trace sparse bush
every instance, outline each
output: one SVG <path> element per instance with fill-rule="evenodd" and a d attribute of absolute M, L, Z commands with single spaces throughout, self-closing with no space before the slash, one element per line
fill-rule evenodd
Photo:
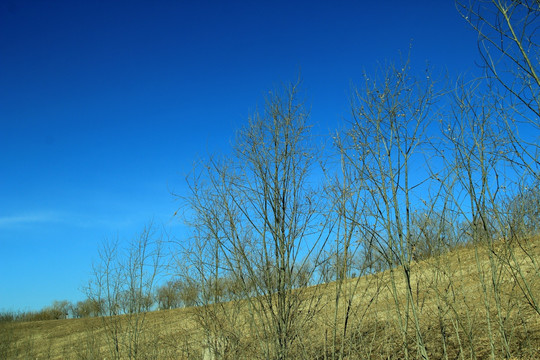
<path fill-rule="evenodd" d="M 0 323 L 4 323 L 16 321 L 18 317 L 18 314 L 12 311 L 5 311 L 1 312 L 0 313 Z"/>

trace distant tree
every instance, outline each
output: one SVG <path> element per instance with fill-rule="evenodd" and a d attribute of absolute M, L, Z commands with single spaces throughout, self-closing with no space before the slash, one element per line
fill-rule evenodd
<path fill-rule="evenodd" d="M 78 302 L 72 305 L 72 311 L 73 317 L 78 318 L 91 317 L 95 317 L 101 315 L 104 310 L 104 302 L 102 301 L 100 302 L 94 299 L 87 299 Z"/>
<path fill-rule="evenodd" d="M 70 310 L 72 309 L 72 305 L 69 301 L 65 300 L 59 301 L 55 300 L 50 308 L 50 310 L 56 319 L 64 319 L 68 318 L 70 314 Z"/>
<path fill-rule="evenodd" d="M 412 238 L 410 250 L 414 260 L 420 260 L 439 255 L 455 247 L 457 243 L 453 230 L 454 224 L 450 223 L 446 215 L 433 211 L 428 210 L 424 211 L 415 212 L 411 215 L 412 229 Z"/>
<path fill-rule="evenodd" d="M 199 299 L 200 291 L 200 287 L 197 282 L 191 279 L 187 279 L 189 280 L 184 281 L 179 284 L 179 298 L 183 305 L 187 307 L 195 306 Z"/>
<path fill-rule="evenodd" d="M 180 280 L 170 280 L 165 284 L 161 286 L 156 289 L 156 298 L 159 310 L 177 308 L 181 306 L 180 291 L 182 284 Z"/>
<path fill-rule="evenodd" d="M 523 238 L 538 234 L 540 231 L 540 181 L 520 187 L 516 194 L 510 195 L 504 202 L 503 206 L 506 210 L 506 227 L 509 233 L 507 235 L 511 238 Z"/>

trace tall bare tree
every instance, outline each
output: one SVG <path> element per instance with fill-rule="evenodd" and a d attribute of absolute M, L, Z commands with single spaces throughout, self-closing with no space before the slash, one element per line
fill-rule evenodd
<path fill-rule="evenodd" d="M 350 129 L 342 136 L 339 145 L 347 169 L 348 184 L 354 187 L 353 194 L 364 202 L 364 209 L 351 214 L 351 222 L 362 228 L 367 249 L 379 249 L 391 273 L 390 285 L 406 358 L 409 357 L 409 329 L 413 329 L 417 352 L 423 358 L 427 358 L 423 335 L 420 328 L 420 313 L 414 298 L 415 293 L 411 265 L 417 241 L 413 227 L 412 215 L 424 203 L 440 205 L 440 185 L 429 171 L 430 127 L 435 124 L 433 105 L 437 98 L 434 83 L 428 71 L 423 79 L 414 78 L 407 59 L 400 66 L 390 65 L 377 74 L 365 75 L 365 87 L 356 90 L 352 104 L 352 123 Z M 405 285 L 406 300 L 404 307 L 400 302 L 400 283 Z"/>
<path fill-rule="evenodd" d="M 527 244 L 527 239 L 536 234 L 533 227 L 527 233 L 520 230 L 535 212 L 525 211 L 525 204 L 534 199 L 534 193 L 526 190 L 536 186 L 540 178 L 540 17 L 540 2 L 536 0 L 498 0 L 480 1 L 456 1 L 459 12 L 478 34 L 478 44 L 487 76 L 487 81 L 483 83 L 489 93 L 489 100 L 483 102 L 482 107 L 485 111 L 478 115 L 477 108 L 469 103 L 459 106 L 477 118 L 485 118 L 477 129 L 470 129 L 475 133 L 472 139 L 479 139 L 478 134 L 482 134 L 480 145 L 477 149 L 484 158 L 476 156 L 474 161 L 482 163 L 482 171 L 491 172 L 491 176 L 486 176 L 475 194 L 485 194 L 491 205 L 491 221 L 497 225 L 501 237 L 520 243 L 521 251 L 525 252 L 536 274 L 539 274 L 538 260 Z M 517 264 L 513 247 L 507 247 L 506 265 L 513 273 L 514 279 L 534 310 L 539 313 L 537 296 L 531 291 L 531 285 L 523 274 L 522 266 Z M 509 194 L 509 198 L 521 199 L 521 205 L 503 203 L 502 192 Z M 511 184 L 502 184 L 500 180 L 503 174 L 510 174 Z M 516 222 L 510 219 L 509 214 L 521 212 L 520 221 Z M 462 101 L 478 95 L 459 96 Z M 485 143 L 496 144 L 496 147 L 483 147 Z M 497 167 L 493 166 L 494 161 L 485 161 L 489 158 L 497 161 Z M 491 193 L 485 193 L 491 188 Z"/>
<path fill-rule="evenodd" d="M 218 160 L 214 158 L 202 164 L 195 176 L 190 179 L 191 196 L 186 199 L 191 209 L 189 213 L 197 245 L 192 246 L 195 268 L 199 268 L 199 277 L 207 285 L 202 287 L 214 292 L 207 298 L 215 303 L 220 303 L 220 292 L 217 287 L 218 279 L 228 277 L 241 284 L 248 299 L 251 329 L 266 358 L 289 359 L 301 348 L 302 337 L 311 325 L 310 321 L 319 303 L 312 296 L 306 297 L 304 288 L 295 289 L 314 269 L 307 259 L 320 252 L 322 245 L 327 239 L 328 218 L 321 216 L 323 196 L 312 173 L 319 155 L 311 140 L 307 109 L 298 100 L 298 84 L 292 84 L 279 93 L 270 93 L 266 100 L 264 112 L 255 114 L 238 134 L 232 156 Z"/>
<path fill-rule="evenodd" d="M 478 34 L 478 47 L 482 60 L 481 64 L 486 71 L 486 83 L 491 94 L 496 95 L 490 99 L 493 110 L 498 112 L 497 119 L 491 119 L 498 123 L 498 132 L 505 135 L 509 149 L 505 155 L 510 162 L 522 172 L 521 176 L 532 176 L 535 183 L 540 177 L 540 150 L 538 143 L 540 127 L 540 3 L 536 0 L 490 0 L 462 1 L 458 0 L 455 5 L 462 16 Z"/>

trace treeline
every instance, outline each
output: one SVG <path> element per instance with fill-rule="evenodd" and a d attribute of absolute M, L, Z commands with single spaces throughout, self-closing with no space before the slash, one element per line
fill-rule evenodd
<path fill-rule="evenodd" d="M 0 322 L 23 321 L 32 321 L 55 320 L 73 318 L 79 318 L 95 316 L 99 316 L 101 312 L 101 305 L 91 300 L 86 300 L 73 303 L 66 300 L 61 301 L 55 301 L 50 305 L 41 310 L 36 311 L 4 312 L 0 312 Z"/>
<path fill-rule="evenodd" d="M 161 278 L 161 285 L 153 285 L 152 291 L 136 297 L 130 295 L 130 291 L 116 294 L 114 303 L 92 293 L 93 289 L 89 287 L 86 292 L 91 296 L 83 301 L 72 302 L 65 300 L 55 301 L 49 306 L 37 311 L 8 311 L 0 312 L 0 322 L 57 320 L 62 319 L 96 317 L 107 315 L 113 311 L 119 314 L 124 314 L 135 311 L 134 304 L 140 304 L 141 312 L 189 307 L 216 302 L 225 302 L 243 299 L 256 295 L 260 290 L 255 289 L 256 282 L 227 275 L 208 280 L 203 290 L 198 279 L 187 276 L 183 272 L 182 277 L 174 276 L 167 280 L 167 275 Z M 381 257 L 382 252 L 373 250 L 371 253 L 357 252 L 348 255 L 347 261 L 338 258 L 331 250 L 324 254 L 304 259 L 301 270 L 295 270 L 293 288 L 325 284 L 339 279 L 339 267 L 346 265 L 347 270 L 343 278 L 355 278 L 360 275 L 379 272 L 388 269 L 390 265 Z M 412 220 L 417 233 L 415 246 L 411 250 L 413 260 L 424 260 L 441 254 L 457 247 L 471 244 L 471 224 L 453 224 L 453 231 L 444 231 L 447 237 L 443 242 L 437 235 L 439 225 L 424 215 L 415 214 Z M 509 200 L 505 205 L 508 209 L 508 216 L 514 224 L 521 224 L 523 233 L 530 234 L 540 232 L 540 187 L 531 187 L 527 192 Z M 171 259 L 161 262 L 158 272 L 165 273 L 171 270 Z M 262 271 L 257 277 L 275 279 L 275 274 Z M 155 230 L 150 224 L 149 231 Z M 111 309 L 107 309 L 107 304 L 111 304 Z M 113 264 L 116 268 L 122 264 Z"/>

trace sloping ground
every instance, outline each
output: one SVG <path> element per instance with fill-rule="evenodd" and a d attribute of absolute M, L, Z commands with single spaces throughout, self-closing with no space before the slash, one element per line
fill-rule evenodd
<path fill-rule="evenodd" d="M 109 352 L 106 339 L 106 326 L 109 325 L 100 318 L 87 318 L 85 319 L 73 319 L 0 324 L 0 359 L 9 359 L 13 358 L 30 359 L 94 359 L 108 358 L 107 353 Z M 193 327 L 193 322 L 188 319 L 189 309 L 175 309 L 173 310 L 157 311 L 146 314 L 145 325 L 146 333 L 152 334 L 151 339 L 156 347 L 166 346 L 171 348 L 171 353 L 182 338 L 191 338 L 185 327 Z M 121 318 L 120 323 L 126 320 Z M 158 348 L 158 352 L 164 353 Z"/>
<path fill-rule="evenodd" d="M 322 358 L 333 355 L 341 355 L 345 358 L 418 358 L 420 340 L 429 358 L 488 358 L 493 354 L 498 358 L 540 359 L 540 317 L 534 304 L 540 297 L 540 283 L 537 261 L 540 257 L 540 239 L 536 238 L 525 244 L 517 245 L 500 243 L 490 250 L 483 247 L 464 247 L 438 257 L 412 265 L 409 275 L 410 293 L 402 269 L 396 269 L 339 283 L 320 285 L 303 290 L 301 295 L 307 300 L 299 311 L 317 310 L 292 343 L 291 358 Z M 183 359 L 212 358 L 207 347 L 212 345 L 227 358 L 264 359 L 261 342 L 265 341 L 257 331 L 261 326 L 253 316 L 249 316 L 248 301 L 220 304 L 210 308 L 194 308 L 159 311 L 146 314 L 137 349 L 131 349 L 139 358 L 156 359 Z M 114 344 L 107 340 L 106 335 L 117 329 L 123 344 L 130 342 L 133 334 L 126 330 L 130 319 L 125 316 L 112 319 L 95 318 L 0 324 L 0 359 L 95 359 L 112 358 Z M 212 344 L 208 344 L 212 331 L 221 337 Z"/>

